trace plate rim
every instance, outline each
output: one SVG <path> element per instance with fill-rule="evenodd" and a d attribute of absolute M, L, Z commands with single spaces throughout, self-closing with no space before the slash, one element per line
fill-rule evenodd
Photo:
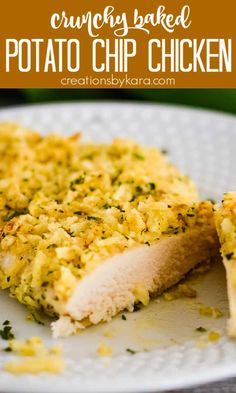
<path fill-rule="evenodd" d="M 116 106 L 125 106 L 128 104 L 129 106 L 138 107 L 140 106 L 147 107 L 177 110 L 182 110 L 194 113 L 213 115 L 230 118 L 233 120 L 236 120 L 236 114 L 235 114 L 221 110 L 209 108 L 200 107 L 196 107 L 192 105 L 187 105 L 175 103 L 161 102 L 155 102 L 143 100 L 115 100 L 103 99 L 101 100 L 66 100 L 43 102 L 36 102 L 27 103 L 12 105 L 7 105 L 0 108 L 0 113 L 5 111 L 18 110 L 35 109 L 39 109 L 45 107 L 68 106 L 75 106 L 86 105 L 90 106 L 97 105 L 102 106 L 103 104 L 107 105 Z"/>

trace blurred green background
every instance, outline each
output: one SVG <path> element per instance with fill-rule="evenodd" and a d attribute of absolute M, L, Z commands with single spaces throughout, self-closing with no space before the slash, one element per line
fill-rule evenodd
<path fill-rule="evenodd" d="M 134 100 L 154 102 L 171 103 L 183 105 L 187 105 L 224 111 L 236 114 L 236 89 L 23 89 L 19 90 L 13 89 L 2 89 L 0 92 L 0 106 L 12 105 L 30 103 L 57 101 L 82 100 Z"/>

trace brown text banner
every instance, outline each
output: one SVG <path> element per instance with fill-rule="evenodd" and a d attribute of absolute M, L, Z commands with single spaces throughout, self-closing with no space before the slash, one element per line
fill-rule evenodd
<path fill-rule="evenodd" d="M 145 88 L 236 87 L 236 38 L 235 15 L 236 7 L 235 0 L 226 0 L 222 2 L 211 0 L 178 0 L 174 1 L 164 0 L 157 2 L 153 0 L 124 1 L 64 0 L 43 0 L 39 1 L 21 0 L 20 2 L 10 1 L 1 4 L 0 66 L 0 88 L 9 88 Z"/>

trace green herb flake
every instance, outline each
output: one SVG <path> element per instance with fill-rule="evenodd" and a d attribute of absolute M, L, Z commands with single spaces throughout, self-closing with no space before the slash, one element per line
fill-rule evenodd
<path fill-rule="evenodd" d="M 123 208 L 119 205 L 117 206 L 115 206 L 119 211 L 124 213 L 125 211 L 126 210 L 122 209 Z"/>
<path fill-rule="evenodd" d="M 161 153 L 165 155 L 168 154 L 168 150 L 166 149 L 161 149 Z"/>
<path fill-rule="evenodd" d="M 138 160 L 145 160 L 145 157 L 139 153 L 133 153 L 133 157 Z"/>
<path fill-rule="evenodd" d="M 212 203 L 212 204 L 216 204 L 216 201 L 214 199 L 210 198 L 206 199 Z"/>
<path fill-rule="evenodd" d="M 142 308 L 140 303 L 135 303 L 134 306 L 133 312 L 137 312 L 141 310 L 141 308 Z"/>
<path fill-rule="evenodd" d="M 75 190 L 74 187 L 75 185 L 79 185 L 84 183 L 85 179 L 85 177 L 86 176 L 82 175 L 80 176 L 74 180 L 70 182 L 70 189 L 74 191 Z"/>
<path fill-rule="evenodd" d="M 8 347 L 7 347 L 3 349 L 3 351 L 8 352 L 12 352 L 12 348 Z"/>
<path fill-rule="evenodd" d="M 102 219 L 100 217 L 92 216 L 88 216 L 88 218 L 87 216 L 88 220 L 92 220 L 96 221 L 101 222 Z"/>
<path fill-rule="evenodd" d="M 138 185 L 138 187 L 137 185 L 135 189 L 136 193 L 140 194 L 141 193 L 142 193 L 143 190 L 141 186 Z"/>
<path fill-rule="evenodd" d="M 207 329 L 201 326 L 195 329 L 197 332 L 202 332 L 202 333 L 207 331 Z"/>
<path fill-rule="evenodd" d="M 85 180 L 85 177 L 86 176 L 82 175 L 80 176 L 72 182 L 74 183 L 72 184 L 83 184 Z"/>
<path fill-rule="evenodd" d="M 156 184 L 152 182 L 148 183 L 147 185 L 150 191 L 152 191 L 156 189 Z"/>
<path fill-rule="evenodd" d="M 7 340 L 14 339 L 15 337 L 12 331 L 12 327 L 10 326 L 9 321 L 5 321 L 3 324 L 3 328 L 4 329 L 0 330 L 0 336 L 3 340 Z"/>
<path fill-rule="evenodd" d="M 18 211 L 15 211 L 11 213 L 6 217 L 5 217 L 4 221 L 6 222 L 11 220 L 16 217 L 20 217 L 19 216 L 27 214 L 27 211 L 23 210 L 25 211 L 16 210 Z"/>
<path fill-rule="evenodd" d="M 38 313 L 34 312 L 32 312 L 31 311 L 30 316 L 34 322 L 35 322 L 39 325 L 45 326 L 43 325 L 45 325 L 44 322 L 41 321 L 39 316 Z"/>
<path fill-rule="evenodd" d="M 92 153 L 87 155 L 86 155 L 81 158 L 83 159 L 92 160 L 95 154 L 96 153 Z"/>
<path fill-rule="evenodd" d="M 126 351 L 127 352 L 132 355 L 136 354 L 137 352 L 129 348 L 127 348 Z"/>
<path fill-rule="evenodd" d="M 121 316 L 122 320 L 127 320 L 127 318 L 123 313 Z"/>
<path fill-rule="evenodd" d="M 107 203 L 105 203 L 102 207 L 104 208 L 102 209 L 107 209 L 112 208 L 110 207 L 112 206 Z"/>

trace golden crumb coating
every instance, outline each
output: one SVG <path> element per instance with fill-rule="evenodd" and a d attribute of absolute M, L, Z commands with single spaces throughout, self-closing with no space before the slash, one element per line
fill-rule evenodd
<path fill-rule="evenodd" d="M 152 245 L 164 237 L 178 234 L 212 219 L 212 205 L 209 201 L 199 203 L 196 189 L 192 182 L 175 168 L 158 149 L 151 147 L 142 147 L 133 141 L 116 139 L 110 144 L 81 143 L 79 133 L 66 138 L 56 134 L 50 134 L 44 137 L 33 131 L 11 124 L 0 124 L 0 153 L 2 158 L 0 164 L 0 287 L 10 289 L 11 295 L 29 307 L 41 309 L 51 315 L 60 314 L 60 305 L 68 299 L 78 281 L 114 254 L 142 245 Z"/>
<path fill-rule="evenodd" d="M 215 220 L 218 233 L 220 239 L 222 256 L 228 261 L 232 260 L 236 260 L 236 192 L 230 192 L 224 194 L 224 198 L 222 204 L 220 208 L 216 210 L 215 215 Z"/>

